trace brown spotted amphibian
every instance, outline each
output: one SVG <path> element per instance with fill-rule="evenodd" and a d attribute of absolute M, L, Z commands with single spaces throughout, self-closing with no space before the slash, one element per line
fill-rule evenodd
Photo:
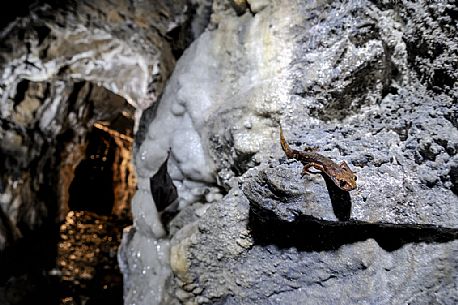
<path fill-rule="evenodd" d="M 314 151 L 318 148 L 309 148 L 307 147 L 302 151 L 291 149 L 285 139 L 283 133 L 281 126 L 280 127 L 280 142 L 283 150 L 289 159 L 295 159 L 299 161 L 304 165 L 302 175 L 313 173 L 308 169 L 313 168 L 327 175 L 336 185 L 336 186 L 345 191 L 350 191 L 356 189 L 356 182 L 357 178 L 344 160 L 339 164 L 337 164 L 329 158 Z"/>

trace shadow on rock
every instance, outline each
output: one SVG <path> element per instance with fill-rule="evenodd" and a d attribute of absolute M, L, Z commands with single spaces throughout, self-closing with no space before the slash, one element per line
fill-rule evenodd
<path fill-rule="evenodd" d="M 458 239 L 458 229 L 447 228 L 426 224 L 403 224 L 369 223 L 358 221 L 339 221 L 341 222 L 319 220 L 311 216 L 299 215 L 292 221 L 279 219 L 272 211 L 251 205 L 248 224 L 256 245 L 275 245 L 281 248 L 289 248 L 294 247 L 302 251 L 320 251 L 335 250 L 344 245 L 366 240 L 372 237 L 385 251 L 394 251 L 409 243 L 425 242 L 430 243 L 441 243 Z"/>
<path fill-rule="evenodd" d="M 351 211 L 352 207 L 351 198 L 349 192 L 342 190 L 338 187 L 335 184 L 326 174 L 320 173 L 323 178 L 324 178 L 331 201 L 334 213 L 337 219 L 341 221 L 346 221 L 350 219 Z"/>

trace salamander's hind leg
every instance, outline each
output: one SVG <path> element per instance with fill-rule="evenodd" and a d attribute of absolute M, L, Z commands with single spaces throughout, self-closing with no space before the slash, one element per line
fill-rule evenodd
<path fill-rule="evenodd" d="M 306 175 L 311 174 L 315 174 L 319 172 L 310 171 L 309 169 L 312 168 L 316 169 L 321 172 L 323 171 L 323 167 L 320 165 L 312 162 L 310 163 L 305 164 L 301 173 L 301 176 L 304 177 Z"/>
<path fill-rule="evenodd" d="M 312 164 L 306 164 L 305 166 L 304 164 L 301 174 L 302 178 L 303 177 L 306 175 L 311 174 L 311 172 L 309 170 L 310 167 L 312 167 Z"/>

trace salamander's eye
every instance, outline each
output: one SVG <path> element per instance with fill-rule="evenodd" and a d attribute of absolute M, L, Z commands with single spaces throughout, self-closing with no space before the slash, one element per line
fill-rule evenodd
<path fill-rule="evenodd" d="M 354 180 L 357 181 L 357 176 L 354 176 Z"/>
<path fill-rule="evenodd" d="M 340 181 L 339 182 L 341 188 L 342 186 L 342 188 L 346 186 L 347 182 L 346 184 L 346 181 L 342 180 Z"/>

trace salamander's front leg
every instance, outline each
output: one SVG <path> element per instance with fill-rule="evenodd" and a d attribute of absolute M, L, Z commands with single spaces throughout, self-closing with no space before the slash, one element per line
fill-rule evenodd
<path fill-rule="evenodd" d="M 343 161 L 339 163 L 339 167 L 343 169 L 344 170 L 351 171 L 351 170 L 348 165 L 345 161 Z"/>
<path fill-rule="evenodd" d="M 311 162 L 310 163 L 304 164 L 303 171 L 302 169 L 301 176 L 303 177 L 306 175 L 311 174 L 315 174 L 319 172 L 313 172 L 308 169 L 313 168 L 319 170 L 317 171 L 323 172 L 323 166 L 317 163 Z"/>
<path fill-rule="evenodd" d="M 303 178 L 306 175 L 311 174 L 311 171 L 310 173 L 309 168 L 313 166 L 311 163 L 306 164 L 304 165 L 302 170 L 301 175 Z"/>

